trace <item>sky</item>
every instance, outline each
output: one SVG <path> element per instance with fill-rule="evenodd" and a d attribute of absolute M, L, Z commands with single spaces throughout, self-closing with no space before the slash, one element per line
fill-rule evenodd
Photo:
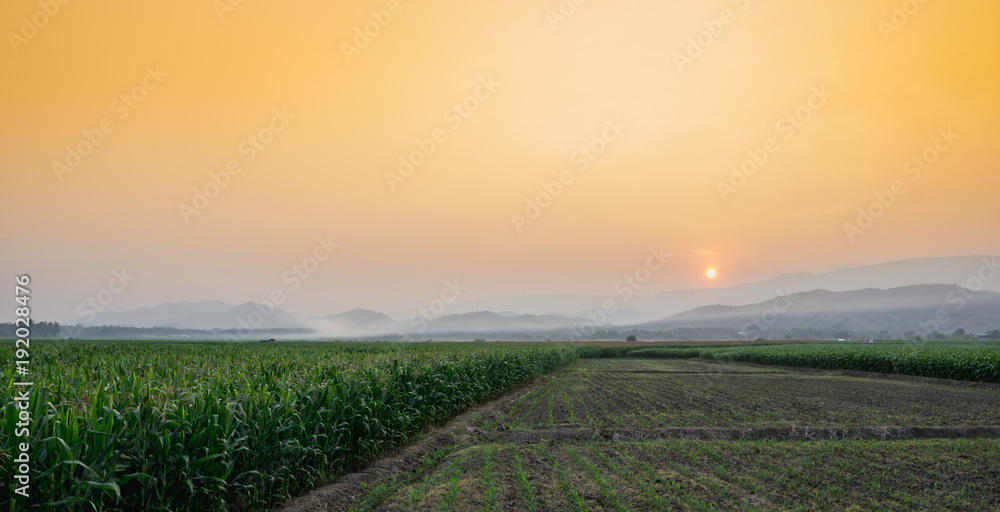
<path fill-rule="evenodd" d="M 0 4 L 0 174 L 0 273 L 31 276 L 34 318 L 73 321 L 89 297 L 112 310 L 192 300 L 252 301 L 280 297 L 280 307 L 297 315 L 330 314 L 357 307 L 407 313 L 445 295 L 462 299 L 509 294 L 571 293 L 613 295 L 616 282 L 646 266 L 650 276 L 636 293 L 737 285 L 791 272 L 816 272 L 910 258 L 998 253 L 1000 126 L 1000 3 L 987 1 L 843 0 L 838 2 L 589 0 L 275 2 L 211 0 L 169 2 L 13 0 Z"/>

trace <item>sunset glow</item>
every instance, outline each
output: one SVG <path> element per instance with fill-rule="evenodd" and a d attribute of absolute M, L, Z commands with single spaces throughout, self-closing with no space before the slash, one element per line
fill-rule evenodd
<path fill-rule="evenodd" d="M 445 278 L 469 283 L 462 299 L 495 294 L 572 293 L 615 295 L 614 281 L 644 263 L 651 246 L 673 254 L 635 294 L 706 286 L 703 262 L 708 256 L 726 268 L 727 283 L 752 282 L 787 272 L 822 271 L 907 258 L 996 253 L 1000 181 L 1000 65 L 1000 2 L 926 2 L 902 24 L 890 1 L 792 2 L 586 2 L 563 14 L 558 2 L 366 1 L 350 2 L 139 2 L 120 0 L 66 4 L 41 27 L 21 27 L 41 10 L 36 0 L 15 0 L 0 4 L 5 30 L 0 87 L 0 261 L 4 272 L 38 273 L 38 314 L 44 319 L 75 320 L 78 307 L 123 269 L 136 277 L 108 308 L 121 309 L 185 300 L 262 301 L 276 288 L 288 296 L 284 308 L 306 316 L 363 307 L 406 314 L 437 296 Z M 326 237 L 339 246 L 310 273 L 294 273 Z"/>

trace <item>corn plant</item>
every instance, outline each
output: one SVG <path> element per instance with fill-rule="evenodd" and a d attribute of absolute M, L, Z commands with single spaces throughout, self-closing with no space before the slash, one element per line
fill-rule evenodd
<path fill-rule="evenodd" d="M 268 508 L 368 462 L 405 441 L 410 435 L 577 359 L 577 351 L 568 347 L 520 347 L 290 344 L 278 346 L 126 343 L 40 344 L 34 352 L 31 367 L 34 384 L 30 393 L 31 438 L 16 437 L 13 377 L 1 379 L 0 462 L 4 474 L 11 475 L 18 443 L 29 442 L 31 458 L 31 498 L 24 500 L 11 492 L 0 495 L 0 509 L 37 510 L 213 510 Z M 11 368 L 10 351 L 2 351 L 0 367 Z"/>

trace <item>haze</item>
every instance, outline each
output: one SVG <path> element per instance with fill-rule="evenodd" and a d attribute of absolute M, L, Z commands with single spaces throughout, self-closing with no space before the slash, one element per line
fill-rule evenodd
<path fill-rule="evenodd" d="M 23 25 L 42 9 L 34 0 L 0 5 L 6 46 L 0 49 L 0 173 L 0 274 L 32 274 L 36 319 L 78 320 L 78 306 L 125 272 L 107 309 L 120 310 L 174 301 L 219 300 L 235 304 L 283 294 L 282 309 L 300 315 L 323 315 L 355 308 L 410 314 L 460 283 L 460 301 L 498 295 L 563 293 L 614 296 L 616 282 L 646 267 L 649 275 L 635 294 L 738 285 L 793 272 L 820 272 L 911 258 L 997 254 L 1000 142 L 1000 3 L 927 1 L 909 15 L 893 8 L 918 2 L 847 0 L 836 2 L 749 1 L 677 2 L 589 0 L 571 9 L 554 1 L 460 2 L 246 2 L 227 10 L 222 2 L 69 2 L 33 33 Z M 734 178 L 733 166 L 757 170 Z M 859 207 L 874 218 L 859 220 Z"/>

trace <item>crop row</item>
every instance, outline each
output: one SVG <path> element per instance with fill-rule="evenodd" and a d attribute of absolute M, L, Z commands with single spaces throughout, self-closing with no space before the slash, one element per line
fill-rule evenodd
<path fill-rule="evenodd" d="M 385 493 L 382 488 L 370 490 L 362 498 L 367 510 L 493 510 L 497 502 L 516 510 L 578 511 L 599 510 L 842 510 L 856 508 L 867 510 L 993 510 L 1000 490 L 992 463 L 1000 453 L 1000 445 L 991 439 L 968 440 L 852 441 L 781 442 L 773 441 L 709 441 L 677 440 L 613 443 L 566 443 L 546 442 L 471 446 L 445 456 L 430 469 L 402 484 L 394 480 L 392 492 Z"/>
<path fill-rule="evenodd" d="M 120 345 L 38 346 L 31 366 L 34 382 L 29 401 L 31 419 L 31 499 L 18 498 L 18 510 L 246 510 L 269 507 L 369 461 L 429 425 L 438 423 L 470 406 L 492 398 L 543 373 L 562 367 L 578 356 L 574 349 L 563 347 L 391 347 L 311 345 L 289 346 L 138 346 Z M 13 474 L 15 447 L 26 439 L 14 435 L 20 411 L 14 404 L 13 378 L 5 378 L 0 390 L 0 403 L 5 404 L 0 422 L 0 464 L 5 475 Z M 13 493 L 0 495 L 0 509 L 10 509 Z"/>
<path fill-rule="evenodd" d="M 628 352 L 628 357 L 667 358 L 700 358 L 726 361 L 835 370 L 853 370 L 980 382 L 1000 383 L 1000 348 L 946 348 L 932 347 L 922 348 L 866 346 L 846 347 L 831 347 L 819 345 L 783 345 L 777 346 L 690 349 L 662 348 L 639 349 Z"/>
<path fill-rule="evenodd" d="M 516 429 L 580 428 L 743 427 L 785 428 L 793 426 L 839 428 L 863 426 L 939 426 L 1000 425 L 1000 390 L 990 387 L 959 387 L 891 380 L 776 372 L 770 368 L 688 360 L 665 360 L 617 359 L 583 361 L 524 395 L 503 414 L 482 424 L 486 430 L 503 426 Z M 635 369 L 614 371 L 614 367 Z"/>

